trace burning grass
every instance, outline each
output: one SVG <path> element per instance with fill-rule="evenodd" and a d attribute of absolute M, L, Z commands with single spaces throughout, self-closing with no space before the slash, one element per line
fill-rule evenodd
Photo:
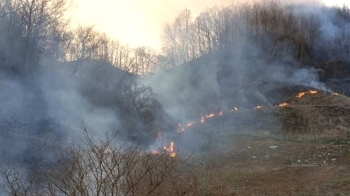
<path fill-rule="evenodd" d="M 309 90 L 294 94 L 288 98 L 289 102 L 283 102 L 274 106 L 258 105 L 251 108 L 234 107 L 229 110 L 219 110 L 202 115 L 192 121 L 178 125 L 177 135 L 174 136 L 171 141 L 162 142 L 159 137 L 161 149 L 165 150 L 171 157 L 175 157 L 178 151 L 183 152 L 187 148 L 196 151 L 206 151 L 220 145 L 220 141 L 217 140 L 218 136 L 226 135 L 232 133 L 239 134 L 265 136 L 291 139 L 293 138 L 306 140 L 313 139 L 350 139 L 350 98 L 337 94 L 323 93 L 313 90 Z M 199 144 L 195 147 L 191 144 Z"/>
<path fill-rule="evenodd" d="M 350 135 L 350 99 L 347 97 L 339 95 L 333 95 L 313 94 L 311 95 L 302 97 L 297 99 L 293 99 L 288 107 L 284 108 L 283 115 L 283 130 L 284 134 L 310 134 L 318 138 L 330 137 L 343 138 L 348 138 Z"/>
<path fill-rule="evenodd" d="M 275 106 L 257 106 L 251 109 L 233 109 L 227 113 L 223 112 L 224 115 L 217 115 L 212 118 L 202 118 L 201 123 L 197 123 L 195 127 L 190 127 L 191 130 L 201 133 L 210 132 L 214 130 L 215 134 L 222 132 L 239 133 L 259 135 L 270 135 L 281 137 L 289 137 L 297 135 L 307 135 L 312 138 L 350 138 L 350 98 L 341 95 L 320 93 L 313 90 L 297 93 L 294 97 L 290 98 L 291 101 L 282 103 Z"/>
<path fill-rule="evenodd" d="M 181 156 L 184 148 L 188 148 L 188 143 L 202 142 L 199 151 L 195 152 L 184 169 L 180 169 L 180 173 L 191 170 L 196 180 L 196 185 L 202 194 L 213 195 L 250 195 L 260 191 L 267 193 L 276 192 L 294 193 L 296 189 L 302 189 L 309 196 L 316 191 L 310 188 L 314 183 L 321 184 L 330 179 L 338 179 L 335 174 L 341 171 L 341 168 L 336 169 L 332 167 L 312 165 L 312 167 L 300 167 L 300 159 L 303 164 L 308 163 L 312 160 L 320 164 L 334 164 L 330 159 L 336 157 L 337 163 L 341 161 L 340 154 L 343 155 L 346 150 L 336 153 L 329 151 L 321 153 L 315 151 L 328 150 L 320 143 L 312 143 L 281 140 L 275 140 L 272 136 L 289 139 L 296 136 L 303 139 L 349 139 L 350 115 L 350 98 L 338 94 L 320 93 L 312 90 L 301 93 L 293 94 L 288 101 L 272 106 L 261 105 L 250 108 L 235 107 L 229 110 L 222 110 L 204 115 L 187 123 L 180 124 L 177 135 L 179 139 L 174 138 L 174 142 L 169 144 L 164 150 L 169 149 L 168 153 L 178 149 Z M 238 135 L 242 133 L 269 137 L 255 137 Z M 270 144 L 279 146 L 277 150 L 269 149 Z M 180 143 L 184 138 L 189 138 L 186 142 Z M 343 181 L 349 182 L 346 176 Z M 329 155 L 328 159 L 322 155 Z M 291 180 L 293 185 L 290 189 Z M 195 139 L 188 137 L 192 135 Z"/>
<path fill-rule="evenodd" d="M 329 172 L 328 168 L 316 169 L 299 179 L 301 175 L 310 170 L 309 169 L 289 167 L 278 169 L 273 168 L 277 162 L 281 164 L 279 159 L 274 159 L 280 152 L 270 150 L 267 146 L 281 141 L 266 139 L 259 141 L 261 137 L 245 138 L 232 133 L 240 133 L 258 135 L 289 137 L 299 135 L 306 135 L 316 138 L 348 138 L 350 123 L 350 98 L 335 94 L 323 94 L 312 90 L 292 95 L 288 101 L 272 106 L 259 105 L 251 108 L 234 107 L 229 110 L 220 110 L 200 116 L 192 121 L 178 125 L 178 129 L 170 141 L 164 140 L 160 130 L 157 134 L 159 144 L 158 149 L 151 152 L 151 157 L 163 156 L 172 162 L 184 156 L 183 148 L 188 148 L 187 144 L 202 142 L 200 147 L 187 162 L 174 169 L 173 177 L 163 183 L 164 188 L 180 187 L 180 191 L 197 195 L 242 195 L 241 193 L 252 194 L 252 187 L 258 187 L 262 190 L 277 192 L 281 189 L 287 192 L 294 190 L 285 187 L 289 182 L 285 177 L 286 172 L 291 176 L 297 187 L 303 187 L 311 178 L 307 176 L 316 173 L 328 173 L 331 178 L 336 171 Z M 286 156 L 283 160 L 283 164 L 290 159 L 290 150 L 285 150 Z M 191 135 L 195 136 L 195 140 L 188 138 L 187 142 L 179 143 Z M 261 169 L 260 164 L 263 159 L 266 168 Z M 279 188 L 269 187 L 271 183 L 279 185 Z M 301 146 L 298 150 L 304 152 Z M 300 158 L 293 158 L 293 162 Z M 192 154 L 195 150 L 191 148 Z M 268 164 L 272 165 L 270 169 Z M 256 146 L 261 143 L 261 146 Z"/>

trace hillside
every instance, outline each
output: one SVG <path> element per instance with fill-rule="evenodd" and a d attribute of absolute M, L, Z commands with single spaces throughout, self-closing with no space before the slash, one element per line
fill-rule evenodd
<path fill-rule="evenodd" d="M 65 0 L 10 0 L 0 4 L 0 128 L 0 195 L 82 195 L 124 195 L 173 196 L 186 195 L 196 196 L 247 195 L 350 195 L 350 10 L 347 6 L 333 7 L 315 3 L 278 1 L 273 0 L 235 3 L 220 7 L 216 6 L 203 10 L 194 18 L 188 9 L 181 11 L 175 19 L 164 24 L 159 48 L 153 49 L 146 46 L 135 47 L 100 32 L 93 26 L 83 26 L 71 27 L 69 19 L 65 17 L 70 3 Z M 136 31 L 130 34 L 136 41 L 150 33 L 155 26 L 142 25 L 151 31 Z M 129 28 L 128 20 L 121 18 Z"/>
<path fill-rule="evenodd" d="M 30 78 L 5 76 L 1 78 L 0 83 L 3 92 L 0 96 L 2 102 L 7 104 L 1 104 L 2 141 L 5 145 L 1 152 L 3 160 L 14 160 L 37 167 L 45 165 L 44 158 L 53 157 L 53 151 L 66 142 L 79 141 L 79 132 L 85 127 L 95 136 L 101 136 L 101 130 L 111 130 L 125 128 L 124 141 L 145 142 L 141 147 L 152 152 L 164 151 L 180 158 L 191 155 L 177 171 L 176 175 L 197 179 L 199 195 L 279 195 L 349 195 L 350 143 L 350 100 L 347 96 L 330 91 L 318 78 L 313 69 L 303 69 L 294 64 L 290 65 L 277 62 L 269 64 L 263 61 L 259 65 L 255 59 L 245 67 L 239 66 L 232 59 L 212 60 L 215 56 L 208 56 L 179 67 L 165 71 L 158 75 L 144 77 L 144 81 L 149 83 L 155 90 L 159 108 L 143 116 L 132 116 L 133 107 L 118 97 L 123 85 L 131 84 L 138 76 L 129 74 L 107 64 L 91 61 L 60 64 L 44 69 L 36 75 L 36 79 Z M 250 66 L 257 67 L 257 71 L 252 71 Z M 153 81 L 162 81 L 165 77 L 167 82 L 162 83 Z M 128 123 L 131 116 L 134 121 Z"/>
<path fill-rule="evenodd" d="M 269 61 L 260 54 L 256 56 L 248 54 L 242 57 L 233 51 L 220 51 L 207 55 L 183 65 L 165 70 L 146 79 L 154 89 L 165 111 L 180 122 L 177 133 L 163 133 L 158 146 L 167 146 L 169 141 L 173 141 L 174 149 L 181 157 L 190 156 L 186 171 L 192 171 L 193 178 L 198 178 L 200 190 L 206 195 L 348 195 L 350 180 L 349 176 L 350 164 L 350 99 L 346 95 L 350 92 L 347 85 L 348 78 L 324 76 L 313 67 L 304 67 L 295 61 Z M 159 81 L 168 81 L 160 84 Z M 339 94 L 332 91 L 344 93 Z"/>
<path fill-rule="evenodd" d="M 139 88 L 131 85 L 137 84 L 138 77 L 108 64 L 95 61 L 84 61 L 64 64 L 56 63 L 44 64 L 41 70 L 32 76 L 24 76 L 7 73 L 2 73 L 0 79 L 0 87 L 1 91 L 0 98 L 0 130 L 1 142 L 5 145 L 0 149 L 1 161 L 13 161 L 35 165 L 42 164 L 44 159 L 49 158 L 57 147 L 73 142 L 80 142 L 84 128 L 97 138 L 106 132 L 113 133 L 118 132 L 120 141 L 137 143 L 147 146 L 155 137 L 160 126 L 164 130 L 175 129 L 171 118 L 166 115 L 157 101 L 147 94 L 147 90 L 143 91 L 136 91 L 140 94 L 129 94 L 129 88 Z M 136 107 L 140 100 L 145 101 L 141 109 Z M 120 96 L 124 92 L 126 97 Z"/>
<path fill-rule="evenodd" d="M 277 106 L 263 106 L 259 108 L 237 108 L 237 110 L 225 111 L 219 114 L 215 112 L 215 116 L 205 117 L 204 121 L 194 119 L 190 124 L 184 124 L 182 131 L 175 136 L 175 149 L 184 155 L 192 154 L 187 166 L 200 180 L 201 190 L 209 195 L 350 195 L 350 123 L 350 100 L 347 96 L 318 92 L 311 90 L 289 97 L 289 101 Z"/>
<path fill-rule="evenodd" d="M 209 54 L 178 67 L 167 69 L 146 77 L 146 84 L 150 84 L 158 96 L 157 97 L 166 110 L 174 117 L 180 120 L 206 114 L 207 113 L 230 109 L 234 107 L 246 107 L 250 108 L 259 105 L 267 105 L 272 106 L 288 100 L 291 96 L 303 91 L 307 91 L 311 89 L 331 92 L 329 87 L 319 80 L 320 77 L 315 68 L 301 66 L 297 61 L 289 60 L 269 60 L 263 51 L 241 55 L 241 51 L 248 50 L 243 47 L 254 47 L 245 45 L 240 48 L 229 50 L 223 49 L 214 51 Z M 162 83 L 158 81 L 167 81 Z"/>

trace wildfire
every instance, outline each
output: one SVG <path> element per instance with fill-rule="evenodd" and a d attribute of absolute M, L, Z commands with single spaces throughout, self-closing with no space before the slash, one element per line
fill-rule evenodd
<path fill-rule="evenodd" d="M 180 133 L 184 132 L 186 127 L 190 127 L 194 125 L 196 123 L 204 123 L 206 119 L 216 117 L 216 114 L 216 113 L 210 113 L 204 116 L 201 116 L 199 121 L 192 121 L 188 122 L 184 128 L 184 126 L 183 125 L 179 123 L 178 126 L 178 132 Z M 172 142 L 170 142 L 168 146 L 159 145 L 161 146 L 158 147 L 165 149 L 165 153 L 169 154 L 170 157 L 175 157 L 178 155 L 175 151 L 175 144 L 172 140 Z M 301 98 L 307 94 L 315 94 L 319 93 L 315 90 L 312 90 L 304 92 L 299 92 L 296 96 L 297 98 Z M 265 107 L 263 105 L 259 105 L 253 108 L 246 108 L 246 110 L 257 109 L 261 109 Z M 283 103 L 278 104 L 278 107 L 285 107 L 289 105 L 289 104 L 285 102 Z M 158 132 L 157 140 L 160 141 L 162 140 L 162 132 Z M 239 109 L 238 107 L 235 107 L 228 111 L 228 113 L 238 111 Z M 224 111 L 222 109 L 221 111 L 217 113 L 217 117 L 218 116 L 222 116 L 224 115 Z M 156 150 L 152 150 L 151 154 L 160 154 L 160 152 Z M 339 95 L 338 93 L 334 92 L 333 91 L 332 95 Z"/>
<path fill-rule="evenodd" d="M 187 127 L 189 127 L 196 123 L 195 121 L 192 121 L 187 123 Z"/>
<path fill-rule="evenodd" d="M 174 142 L 170 142 L 170 143 L 168 147 L 163 147 L 163 149 L 167 152 L 168 152 L 170 157 L 176 157 L 177 154 L 174 150 Z"/>
<path fill-rule="evenodd" d="M 319 93 L 315 90 L 310 90 L 309 93 L 312 94 L 316 94 Z"/>
<path fill-rule="evenodd" d="M 299 94 L 295 97 L 299 98 L 305 95 L 307 93 L 305 92 L 302 92 L 298 93 Z"/>
<path fill-rule="evenodd" d="M 231 112 L 238 111 L 238 108 L 237 107 L 233 107 L 235 108 L 231 109 Z"/>
<path fill-rule="evenodd" d="M 311 90 L 308 92 L 303 92 L 297 93 L 299 94 L 295 97 L 300 98 L 302 97 L 306 94 L 316 94 L 319 92 L 315 90 Z"/>
<path fill-rule="evenodd" d="M 332 91 L 332 95 L 337 96 L 339 95 L 339 93 L 333 92 Z"/>
<path fill-rule="evenodd" d="M 277 106 L 281 107 L 284 107 L 290 105 L 287 103 L 282 103 Z"/>
<path fill-rule="evenodd" d="M 204 123 L 206 119 L 216 117 L 216 115 L 215 113 L 210 113 L 204 116 L 201 116 L 199 121 L 193 121 L 186 123 L 187 127 L 191 127 L 194 124 L 199 122 L 200 123 Z M 310 94 L 316 94 L 319 92 L 315 90 L 309 90 L 311 91 L 300 92 L 295 96 L 298 98 L 305 96 L 303 95 Z M 180 133 L 185 131 L 185 127 L 181 124 L 179 124 L 178 131 Z M 289 104 L 285 102 L 283 103 L 278 104 L 278 107 L 285 107 L 289 105 Z M 227 113 L 234 112 L 235 112 L 239 110 L 238 107 L 234 107 Z M 259 105 L 253 108 L 254 109 L 261 109 L 265 107 L 263 105 Z M 216 114 L 219 115 L 217 116 L 222 116 L 224 115 L 224 111 L 222 110 Z M 332 95 L 338 95 L 338 93 L 332 93 Z M 248 110 L 249 110 L 249 108 L 245 109 Z"/>
<path fill-rule="evenodd" d="M 206 115 L 205 118 L 210 118 L 215 117 L 215 114 L 213 113 Z"/>
<path fill-rule="evenodd" d="M 260 109 L 264 107 L 262 106 L 258 106 L 254 107 L 254 109 Z"/>
<path fill-rule="evenodd" d="M 211 118 L 215 117 L 215 114 L 213 113 L 211 113 L 204 116 L 201 116 L 200 119 L 200 123 L 204 123 L 205 121 L 205 119 Z"/>
<path fill-rule="evenodd" d="M 170 142 L 168 146 L 164 146 L 162 147 L 164 151 L 163 151 L 164 153 L 169 155 L 171 157 L 176 157 L 177 155 L 177 153 L 175 151 L 175 145 L 173 141 L 171 142 Z M 151 153 L 153 155 L 157 155 L 161 154 L 161 152 L 157 150 L 152 150 Z"/>
<path fill-rule="evenodd" d="M 180 133 L 185 131 L 184 126 L 183 128 L 182 124 L 178 124 L 178 132 Z"/>

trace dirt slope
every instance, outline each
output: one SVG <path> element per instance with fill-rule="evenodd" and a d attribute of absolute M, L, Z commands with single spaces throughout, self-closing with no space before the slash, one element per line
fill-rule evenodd
<path fill-rule="evenodd" d="M 316 195 L 350 195 L 350 140 L 349 135 L 350 123 L 350 99 L 345 96 L 326 93 L 307 93 L 300 97 L 294 96 L 289 99 L 288 105 L 281 107 L 277 106 L 254 109 L 240 110 L 225 115 L 207 119 L 205 123 L 197 124 L 186 131 L 198 133 L 205 139 L 199 151 L 194 154 L 190 161 L 192 169 L 198 172 L 199 180 L 207 195 Z"/>
<path fill-rule="evenodd" d="M 280 141 L 268 138 L 249 136 L 235 135 L 220 137 L 219 146 L 193 158 L 193 169 L 198 170 L 202 175 L 202 181 L 208 184 L 208 195 L 350 195 L 350 142 L 337 143 L 331 142 L 312 142 Z"/>

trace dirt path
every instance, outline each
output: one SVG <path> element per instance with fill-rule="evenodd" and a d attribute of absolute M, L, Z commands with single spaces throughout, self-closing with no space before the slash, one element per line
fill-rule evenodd
<path fill-rule="evenodd" d="M 279 141 L 267 138 L 248 136 L 236 136 L 225 137 L 219 140 L 217 145 L 209 151 L 204 153 L 196 158 L 194 165 L 202 174 L 203 180 L 209 184 L 208 189 L 208 195 L 350 195 L 350 143 L 345 141 L 339 142 L 309 142 Z"/>

